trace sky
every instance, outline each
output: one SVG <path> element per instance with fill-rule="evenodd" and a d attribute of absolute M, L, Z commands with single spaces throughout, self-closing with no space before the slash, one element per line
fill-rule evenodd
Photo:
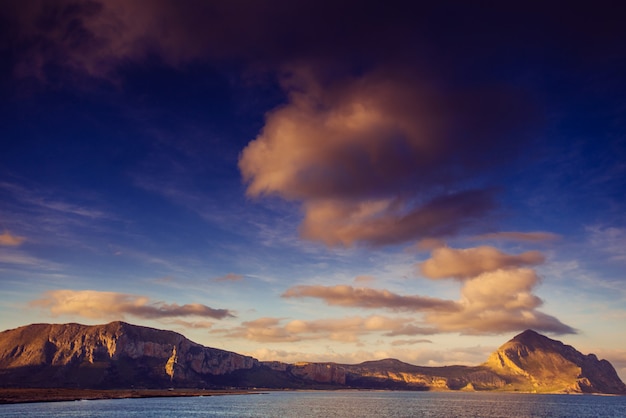
<path fill-rule="evenodd" d="M 266 360 L 358 362 L 391 357 L 417 365 L 480 364 L 501 344 L 529 328 L 611 361 L 624 381 L 626 372 L 626 27 L 620 2 L 486 2 L 315 1 L 31 0 L 0 2 L 0 330 L 39 322 L 101 324 L 116 320 L 179 332 L 196 342 Z"/>

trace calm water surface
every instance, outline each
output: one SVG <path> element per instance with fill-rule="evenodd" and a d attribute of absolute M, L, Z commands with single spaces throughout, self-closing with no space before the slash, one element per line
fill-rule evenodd
<path fill-rule="evenodd" d="M 255 395 L 233 395 L 187 398 L 161 398 L 60 402 L 12 405 L 0 405 L 0 417 L 203 417 L 437 417 L 544 417 L 548 418 L 563 417 L 571 418 L 594 417 L 626 417 L 626 396 L 558 395 L 550 395 L 475 393 L 459 393 L 351 391 L 314 391 L 310 392 L 273 392 Z"/>

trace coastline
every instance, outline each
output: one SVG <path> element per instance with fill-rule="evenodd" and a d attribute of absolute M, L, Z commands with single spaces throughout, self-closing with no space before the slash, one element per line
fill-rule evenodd
<path fill-rule="evenodd" d="M 2 388 L 0 391 L 0 404 L 36 403 L 37 402 L 55 402 L 89 400 L 116 399 L 139 398 L 168 397 L 220 396 L 223 395 L 241 395 L 258 394 L 262 391 L 232 389 L 224 390 L 200 389 L 108 389 L 104 390 L 90 389 L 46 388 Z"/>

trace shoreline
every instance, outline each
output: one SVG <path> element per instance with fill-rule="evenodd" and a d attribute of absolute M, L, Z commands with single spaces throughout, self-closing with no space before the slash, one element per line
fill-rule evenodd
<path fill-rule="evenodd" d="M 166 397 L 187 397 L 260 394 L 263 393 L 262 391 L 235 389 L 216 390 L 212 389 L 105 389 L 101 390 L 95 389 L 44 388 L 2 388 L 0 391 L 0 405 L 7 404 L 74 401 L 87 400 L 120 399 Z"/>

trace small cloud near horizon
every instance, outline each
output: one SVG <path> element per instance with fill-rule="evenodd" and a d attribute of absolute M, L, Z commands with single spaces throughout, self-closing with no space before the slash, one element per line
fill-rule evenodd
<path fill-rule="evenodd" d="M 12 234 L 7 230 L 3 230 L 5 231 L 0 235 L 0 246 L 8 246 L 15 247 L 19 246 L 25 242 L 26 238 L 21 236 L 17 236 Z"/>
<path fill-rule="evenodd" d="M 433 342 L 432 340 L 426 339 L 412 339 L 408 340 L 395 340 L 391 342 L 391 346 L 412 345 L 426 343 L 432 344 Z"/>
<path fill-rule="evenodd" d="M 91 290 L 77 290 L 63 289 L 48 291 L 44 293 L 42 298 L 29 302 L 29 307 L 37 307 L 49 310 L 52 316 L 65 315 L 74 315 L 94 319 L 118 319 L 128 315 L 144 319 L 159 319 L 194 316 L 221 319 L 234 316 L 232 312 L 226 309 L 216 309 L 197 303 L 179 305 L 175 303 L 170 304 L 160 301 L 152 301 L 147 296 Z"/>
<path fill-rule="evenodd" d="M 212 281 L 219 282 L 231 282 L 240 281 L 244 279 L 244 275 L 232 273 L 229 273 L 225 275 L 211 279 Z"/>

